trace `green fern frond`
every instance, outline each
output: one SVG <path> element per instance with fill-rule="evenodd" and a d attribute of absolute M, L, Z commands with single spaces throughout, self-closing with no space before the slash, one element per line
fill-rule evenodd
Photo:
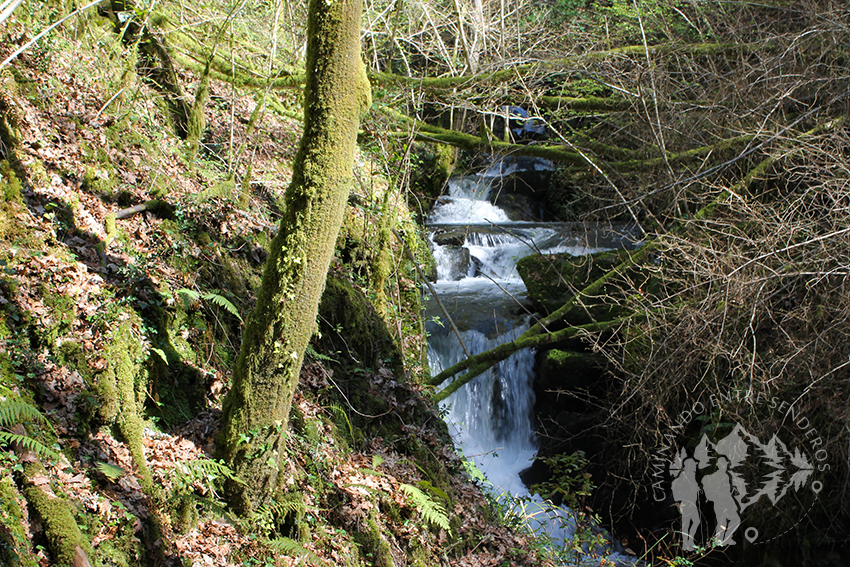
<path fill-rule="evenodd" d="M 33 422 L 49 426 L 50 424 L 46 417 L 33 405 L 21 399 L 7 399 L 0 401 L 0 427 L 10 427 L 27 422 Z"/>
<path fill-rule="evenodd" d="M 205 480 L 210 482 L 222 477 L 241 484 L 246 484 L 222 461 L 217 461 L 204 458 L 185 462 L 180 464 L 188 477 L 200 480 Z"/>
<path fill-rule="evenodd" d="M 431 499 L 431 497 L 418 488 L 409 484 L 401 483 L 400 488 L 409 496 L 417 510 L 423 517 L 428 522 L 444 529 L 451 534 L 448 516 L 444 507 L 440 504 Z"/>
<path fill-rule="evenodd" d="M 328 566 L 329 564 L 313 552 L 302 545 L 298 542 L 290 538 L 281 537 L 268 541 L 269 545 L 277 554 L 301 558 L 302 560 L 311 565 L 321 567 Z"/>
<path fill-rule="evenodd" d="M 315 361 L 326 362 L 337 362 L 337 360 L 333 357 L 317 352 L 312 346 L 308 344 L 306 348 L 305 353 L 309 358 Z"/>
<path fill-rule="evenodd" d="M 40 457 L 52 459 L 59 459 L 59 454 L 45 445 L 40 441 L 29 436 L 16 434 L 4 431 L 0 431 L 0 446 L 18 445 L 24 449 L 33 452 Z"/>
<path fill-rule="evenodd" d="M 127 472 L 121 467 L 107 463 L 103 462 L 98 462 L 95 467 L 111 481 L 115 481 Z"/>
<path fill-rule="evenodd" d="M 303 495 L 296 493 L 291 497 L 280 500 L 275 500 L 268 504 L 269 508 L 279 517 L 285 516 L 292 513 L 299 514 L 304 513 L 306 506 L 303 499 Z"/>
<path fill-rule="evenodd" d="M 432 485 L 429 481 L 425 480 L 421 480 L 417 482 L 418 486 L 425 490 L 427 490 L 447 502 L 451 501 L 448 495 L 444 490 L 439 488 Z"/>
<path fill-rule="evenodd" d="M 355 438 L 354 430 L 348 415 L 346 411 L 342 407 L 337 404 L 331 404 L 329 408 L 337 417 L 346 423 L 348 430 L 350 440 L 354 443 L 356 439 Z"/>
<path fill-rule="evenodd" d="M 199 301 L 201 297 L 200 293 L 190 289 L 186 288 L 181 288 L 176 292 L 182 299 L 186 308 Z"/>
<path fill-rule="evenodd" d="M 235 305 L 223 296 L 210 292 L 201 295 L 204 300 L 210 301 L 223 308 L 240 320 L 240 322 L 244 322 Z"/>

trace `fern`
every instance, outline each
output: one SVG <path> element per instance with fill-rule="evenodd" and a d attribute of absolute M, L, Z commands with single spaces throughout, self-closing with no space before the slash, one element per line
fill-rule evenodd
<path fill-rule="evenodd" d="M 211 488 L 212 483 L 216 480 L 223 477 L 240 484 L 246 484 L 222 461 L 217 461 L 204 458 L 181 463 L 174 469 L 176 476 L 174 480 L 174 484 L 178 491 L 184 490 L 190 486 L 196 481 L 204 482 L 207 486 Z"/>
<path fill-rule="evenodd" d="M 191 289 L 183 288 L 176 291 L 183 299 L 184 303 L 187 307 L 191 304 L 200 300 L 201 294 Z"/>
<path fill-rule="evenodd" d="M 53 431 L 52 426 L 47 418 L 33 405 L 21 399 L 0 398 L 0 427 L 9 429 L 17 425 L 23 425 L 27 423 L 36 423 L 41 427 Z M 26 435 L 0 430 L 0 446 L 18 445 L 24 449 L 30 451 L 43 458 L 58 459 L 59 454 L 47 446 L 39 439 Z"/>
<path fill-rule="evenodd" d="M 275 531 L 280 520 L 292 514 L 298 517 L 302 516 L 306 511 L 306 506 L 300 493 L 293 493 L 288 496 L 279 500 L 274 500 L 261 506 L 252 513 L 245 521 L 243 525 L 248 530 L 265 536 Z"/>
<path fill-rule="evenodd" d="M 296 557 L 300 558 L 308 564 L 315 566 L 328 566 L 329 564 L 313 552 L 302 545 L 298 542 L 290 538 L 281 537 L 269 540 L 268 544 L 278 554 Z"/>
<path fill-rule="evenodd" d="M 450 501 L 448 494 L 443 490 L 439 488 L 432 485 L 429 481 L 425 480 L 421 480 L 417 482 L 418 486 L 429 491 L 445 501 L 448 502 Z"/>
<path fill-rule="evenodd" d="M 324 362 L 338 362 L 336 358 L 317 352 L 309 343 L 306 348 L 305 354 L 311 359 L 315 361 Z"/>
<path fill-rule="evenodd" d="M 40 424 L 50 426 L 50 424 L 46 417 L 33 405 L 20 399 L 7 399 L 0 400 L 0 427 L 9 427 L 27 422 L 36 422 Z"/>
<path fill-rule="evenodd" d="M 126 472 L 123 468 L 118 466 L 103 462 L 99 462 L 96 464 L 96 468 L 109 479 L 114 482 L 114 481 L 123 476 Z"/>
<path fill-rule="evenodd" d="M 210 301 L 223 308 L 236 317 L 240 322 L 244 323 L 243 320 L 234 304 L 224 297 L 214 293 L 206 293 L 201 296 L 204 300 Z"/>
<path fill-rule="evenodd" d="M 29 436 L 0 431 L 0 446 L 18 445 L 24 449 L 32 452 L 41 457 L 52 459 L 59 459 L 58 453 L 46 446 L 40 441 Z"/>
<path fill-rule="evenodd" d="M 446 530 L 451 535 L 451 531 L 447 514 L 445 509 L 440 503 L 436 502 L 429 496 L 417 487 L 403 483 L 399 486 L 408 496 L 416 508 L 426 521 Z"/>
<path fill-rule="evenodd" d="M 196 291 L 185 288 L 177 290 L 177 294 L 183 297 L 185 304 L 188 305 L 202 299 L 213 303 L 224 309 L 236 317 L 240 322 L 244 322 L 235 305 L 226 298 L 221 295 L 215 293 L 209 292 L 202 294 Z"/>

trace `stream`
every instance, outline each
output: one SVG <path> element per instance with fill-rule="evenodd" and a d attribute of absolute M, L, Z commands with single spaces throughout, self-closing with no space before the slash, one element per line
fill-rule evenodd
<path fill-rule="evenodd" d="M 499 186 L 501 175 L 523 168 L 551 168 L 551 164 L 543 159 L 522 163 L 497 163 L 480 174 L 449 179 L 448 194 L 440 198 L 426 221 L 431 246 L 437 265 L 437 280 L 433 285 L 442 304 L 457 327 L 469 353 L 474 355 L 516 338 L 528 329 L 533 320 L 525 303 L 525 287 L 516 269 L 518 259 L 533 253 L 566 253 L 580 255 L 622 246 L 624 238 L 614 230 L 599 229 L 576 223 L 515 222 L 510 220 L 506 211 L 490 203 L 490 193 Z M 524 514 L 531 528 L 540 534 L 546 533 L 555 545 L 568 544 L 575 530 L 573 515 L 569 509 L 555 507 L 530 493 L 518 475 L 530 466 L 537 450 L 534 409 L 535 397 L 533 388 L 535 353 L 531 348 L 516 353 L 462 387 L 445 401 L 441 408 L 458 450 L 486 476 L 495 495 L 506 494 L 513 497 L 515 511 Z M 430 296 L 426 299 L 429 339 L 428 357 L 432 375 L 466 358 L 465 351 L 436 303 Z M 622 547 L 614 540 L 609 546 L 596 552 L 621 564 L 633 564 L 634 558 L 621 554 Z"/>

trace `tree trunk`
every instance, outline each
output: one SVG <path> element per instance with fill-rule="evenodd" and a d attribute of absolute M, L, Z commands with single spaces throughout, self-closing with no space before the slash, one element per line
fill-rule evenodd
<path fill-rule="evenodd" d="M 245 484 L 231 483 L 227 490 L 229 502 L 238 513 L 246 514 L 269 500 L 278 486 L 279 469 L 292 396 L 297 385 L 304 351 L 314 330 L 318 307 L 349 193 L 360 115 L 370 104 L 370 91 L 360 54 L 361 0 L 309 1 L 307 71 L 304 132 L 294 166 L 293 179 L 284 196 L 284 214 L 267 261 L 255 309 L 248 321 L 233 377 L 233 386 L 225 401 L 221 432 L 217 440 L 220 453 Z"/>

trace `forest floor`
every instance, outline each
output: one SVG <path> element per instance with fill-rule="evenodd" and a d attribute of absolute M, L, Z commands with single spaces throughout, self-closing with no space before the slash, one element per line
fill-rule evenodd
<path fill-rule="evenodd" d="M 259 97 L 239 95 L 228 85 L 212 81 L 206 112 L 207 127 L 198 159 L 192 158 L 183 141 L 171 133 L 159 93 L 134 73 L 134 57 L 88 19 L 90 28 L 55 32 L 46 43 L 20 56 L 0 74 L 0 102 L 4 123 L 2 148 L 4 200 L 0 220 L 0 254 L 5 280 L 0 288 L 0 321 L 4 400 L 18 399 L 37 407 L 49 424 L 0 422 L 4 431 L 26 435 L 55 450 L 53 459 L 9 442 L 2 447 L 0 476 L 24 512 L 19 522 L 5 511 L 0 534 L 22 565 L 56 565 L 56 545 L 48 538 L 49 522 L 24 501 L 29 487 L 69 502 L 76 523 L 92 550 L 91 565 L 356 565 L 367 564 L 483 566 L 553 564 L 543 542 L 522 530 L 515 530 L 470 477 L 436 424 L 440 419 L 406 426 L 408 439 L 417 439 L 440 463 L 442 490 L 398 439 L 346 439 L 346 421 L 321 402 L 320 392 L 333 388 L 333 374 L 319 353 L 305 366 L 293 406 L 302 426 L 289 434 L 284 480 L 288 492 L 300 495 L 298 533 L 285 532 L 273 510 L 247 519 L 234 518 L 223 509 L 217 482 L 227 472 L 216 466 L 214 440 L 242 325 L 236 313 L 247 316 L 265 256 L 264 247 L 277 224 L 276 202 L 286 185 L 300 132 L 295 95 L 279 96 L 294 112 L 263 112 L 253 133 L 246 129 Z M 144 409 L 144 457 L 156 490 L 145 490 L 143 476 L 117 423 L 103 418 L 102 377 L 112 369 L 116 328 L 128 320 L 136 351 L 135 395 Z M 410 397 L 431 408 L 415 381 L 385 373 L 368 376 L 376 395 L 385 395 L 392 411 L 405 416 Z M 199 377 L 198 399 L 187 396 L 189 411 L 158 398 L 178 371 Z M 5 58 L 27 34 L 13 18 L 0 27 L 0 58 Z M 197 86 L 198 76 L 178 68 L 178 76 L 189 93 Z M 359 175 L 372 177 L 370 157 L 360 156 Z M 159 208 L 133 213 L 127 209 L 156 200 Z M 42 461 L 44 472 L 29 474 L 27 462 Z M 352 206 L 351 218 L 363 219 L 363 207 Z M 233 181 L 248 174 L 252 183 L 243 187 Z M 411 485 L 427 497 L 411 496 Z"/>

